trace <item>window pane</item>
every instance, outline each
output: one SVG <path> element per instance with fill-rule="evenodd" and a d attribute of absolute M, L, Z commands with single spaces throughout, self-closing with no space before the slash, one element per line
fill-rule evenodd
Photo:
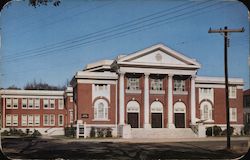
<path fill-rule="evenodd" d="M 9 98 L 7 98 L 6 101 L 6 108 L 11 108 L 12 106 L 12 100 Z"/>
<path fill-rule="evenodd" d="M 50 99 L 50 108 L 53 109 L 55 108 L 55 99 Z"/>
<path fill-rule="evenodd" d="M 33 126 L 33 115 L 28 115 L 28 126 Z"/>
<path fill-rule="evenodd" d="M 132 90 L 139 90 L 139 78 L 128 78 L 127 89 Z"/>
<path fill-rule="evenodd" d="M 11 126 L 11 115 L 7 114 L 6 117 L 6 126 Z"/>
<path fill-rule="evenodd" d="M 49 124 L 49 115 L 44 115 L 44 126 L 48 126 Z"/>
<path fill-rule="evenodd" d="M 18 100 L 19 99 L 15 98 L 13 100 L 13 108 L 17 109 L 18 107 Z"/>
<path fill-rule="evenodd" d="M 35 126 L 39 126 L 40 124 L 40 115 L 35 115 Z"/>
<path fill-rule="evenodd" d="M 63 99 L 59 99 L 59 109 L 63 109 L 64 107 L 64 100 Z"/>
<path fill-rule="evenodd" d="M 35 99 L 35 107 L 36 109 L 40 108 L 40 99 Z"/>
<path fill-rule="evenodd" d="M 33 108 L 33 99 L 29 99 L 28 102 L 28 104 L 29 108 Z"/>
<path fill-rule="evenodd" d="M 44 107 L 44 108 L 48 108 L 48 99 L 44 99 L 43 101 L 44 105 L 43 103 Z"/>
<path fill-rule="evenodd" d="M 52 115 L 51 113 L 50 118 L 50 125 L 53 126 L 55 125 L 55 115 Z"/>
<path fill-rule="evenodd" d="M 18 126 L 18 115 L 13 115 L 13 126 Z"/>
<path fill-rule="evenodd" d="M 22 121 L 21 119 L 22 123 L 22 126 L 27 126 L 27 115 L 22 115 Z"/>
<path fill-rule="evenodd" d="M 22 100 L 22 108 L 27 108 L 27 100 L 28 99 L 24 98 Z"/>

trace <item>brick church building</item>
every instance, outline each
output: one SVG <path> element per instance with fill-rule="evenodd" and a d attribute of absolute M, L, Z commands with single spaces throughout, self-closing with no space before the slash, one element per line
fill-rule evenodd
<path fill-rule="evenodd" d="M 87 65 L 82 71 L 78 71 L 74 76 L 71 81 L 72 88 L 62 93 L 51 92 L 51 96 L 56 96 L 52 102 L 55 108 L 49 109 L 41 108 L 37 110 L 35 105 L 33 110 L 20 108 L 19 110 L 15 110 L 14 104 L 10 109 L 8 105 L 10 100 L 6 99 L 8 97 L 1 93 L 2 101 L 2 126 L 7 128 L 7 121 L 15 121 L 17 115 L 21 123 L 15 124 L 18 127 L 28 127 L 23 125 L 22 113 L 28 115 L 26 120 L 29 125 L 29 114 L 35 114 L 33 115 L 35 125 L 39 114 L 41 121 L 38 126 L 42 128 L 47 126 L 40 124 L 47 122 L 45 115 L 49 115 L 48 121 L 51 121 L 51 113 L 55 124 L 58 128 L 71 124 L 86 124 L 89 132 L 91 127 L 109 127 L 113 129 L 113 136 L 132 137 L 139 137 L 143 135 L 149 136 L 162 133 L 175 136 L 180 132 L 187 134 L 191 131 L 193 134 L 193 126 L 198 125 L 205 127 L 217 125 L 226 128 L 225 90 L 224 77 L 202 77 L 197 75 L 197 72 L 202 66 L 195 60 L 173 50 L 162 44 L 158 44 L 128 55 L 120 55 L 114 60 L 103 60 L 93 63 Z M 229 78 L 230 118 L 231 126 L 235 128 L 235 132 L 239 133 L 243 126 L 243 79 L 239 78 Z M 40 107 L 44 105 L 48 101 L 42 98 L 50 98 L 41 93 Z M 15 95 L 12 95 L 12 104 L 17 103 L 21 105 L 21 99 L 15 100 Z M 65 123 L 60 127 L 62 119 Z M 30 92 L 29 96 L 36 93 Z M 27 102 L 27 108 L 29 108 L 29 102 Z M 62 103 L 64 107 L 60 110 Z M 36 105 L 36 99 L 33 100 Z"/>

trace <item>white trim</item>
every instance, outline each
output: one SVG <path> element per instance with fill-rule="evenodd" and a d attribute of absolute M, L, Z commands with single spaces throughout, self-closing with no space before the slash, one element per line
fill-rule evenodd
<path fill-rule="evenodd" d="M 223 84 L 210 84 L 206 83 L 202 84 L 197 84 L 196 82 L 195 87 L 198 88 L 225 88 L 225 85 Z M 242 85 L 237 85 L 236 88 L 238 89 L 242 89 L 245 87 Z"/>
<path fill-rule="evenodd" d="M 77 79 L 77 83 L 93 84 L 116 84 L 115 80 L 96 80 L 82 79 Z"/>
<path fill-rule="evenodd" d="M 167 54 L 176 58 L 188 64 L 193 65 L 197 68 L 200 68 L 201 65 L 196 61 L 195 60 L 183 55 L 184 54 L 179 53 L 176 51 L 162 44 L 158 44 L 154 45 L 145 49 L 141 50 L 127 56 L 125 56 L 119 59 L 118 62 L 129 61 L 133 59 L 135 59 L 151 52 L 155 50 L 161 50 Z"/>
<path fill-rule="evenodd" d="M 0 94 L 3 95 L 15 95 L 30 96 L 63 96 L 64 92 L 65 91 L 57 91 L 41 90 L 6 90 L 2 89 L 1 91 L 0 89 Z"/>
<path fill-rule="evenodd" d="M 141 94 L 142 93 L 141 89 L 135 90 L 126 89 L 125 92 L 129 94 Z"/>
<path fill-rule="evenodd" d="M 223 77 L 207 77 L 197 76 L 195 80 L 197 84 L 198 83 L 203 83 L 218 84 L 225 84 L 225 78 Z M 229 83 L 229 84 L 233 84 L 244 85 L 244 82 L 242 78 L 230 78 L 228 79 Z"/>
<path fill-rule="evenodd" d="M 106 66 L 110 66 L 113 62 L 115 60 L 102 60 L 92 63 L 86 65 L 85 70 L 93 69 L 93 68 Z"/>
<path fill-rule="evenodd" d="M 64 126 L 64 115 L 62 114 L 58 114 L 58 126 Z M 62 123 L 60 123 L 60 116 L 62 116 Z"/>
<path fill-rule="evenodd" d="M 81 78 L 96 79 L 104 79 L 102 80 L 108 79 L 115 80 L 119 77 L 118 76 L 116 73 L 110 72 L 92 72 L 82 71 L 78 71 L 75 76 L 76 79 Z"/>
<path fill-rule="evenodd" d="M 63 96 L 43 96 L 29 95 L 30 96 L 26 95 L 2 95 L 3 98 L 28 98 L 26 99 L 31 98 L 38 98 L 43 99 L 48 98 L 46 99 L 52 98 L 56 99 L 59 98 L 63 98 Z"/>
<path fill-rule="evenodd" d="M 120 71 L 126 73 L 144 73 L 161 74 L 167 74 L 176 75 L 174 74 L 178 73 L 178 75 L 195 75 L 197 71 L 195 70 L 184 70 L 178 69 L 180 70 L 176 69 L 162 69 L 148 68 L 132 67 L 120 67 Z"/>

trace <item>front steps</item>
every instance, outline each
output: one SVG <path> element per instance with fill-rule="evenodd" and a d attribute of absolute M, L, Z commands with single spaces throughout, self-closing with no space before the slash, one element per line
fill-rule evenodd
<path fill-rule="evenodd" d="M 131 131 L 131 137 L 134 138 L 195 138 L 199 137 L 190 129 L 192 128 L 176 128 L 172 129 L 164 128 L 151 128 L 147 129 L 143 128 L 132 128 Z"/>

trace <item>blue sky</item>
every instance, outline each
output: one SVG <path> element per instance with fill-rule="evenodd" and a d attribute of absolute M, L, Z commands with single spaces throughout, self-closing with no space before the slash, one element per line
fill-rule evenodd
<path fill-rule="evenodd" d="M 249 23 L 247 15 L 247 9 L 244 5 L 237 1 L 222 1 L 212 0 L 208 1 L 186 0 L 108 0 L 85 0 L 63 0 L 59 6 L 55 8 L 52 4 L 35 8 L 27 4 L 27 1 L 13 2 L 5 7 L 2 11 L 0 20 L 2 45 L 1 47 L 0 72 L 1 87 L 7 87 L 14 84 L 19 87 L 23 87 L 26 83 L 34 80 L 46 82 L 53 85 L 64 85 L 67 79 L 70 80 L 76 72 L 83 69 L 86 64 L 103 59 L 113 59 L 120 54 L 129 54 L 148 47 L 158 43 L 162 43 L 175 50 L 189 57 L 194 58 L 203 66 L 198 72 L 199 76 L 224 76 L 223 59 L 224 51 L 223 36 L 219 34 L 208 34 L 208 28 L 217 29 L 227 26 L 230 28 L 245 28 L 245 33 L 234 33 L 230 34 L 230 46 L 228 50 L 229 62 L 229 77 L 242 77 L 245 82 L 245 89 L 249 87 L 249 70 L 248 65 L 249 43 Z"/>

